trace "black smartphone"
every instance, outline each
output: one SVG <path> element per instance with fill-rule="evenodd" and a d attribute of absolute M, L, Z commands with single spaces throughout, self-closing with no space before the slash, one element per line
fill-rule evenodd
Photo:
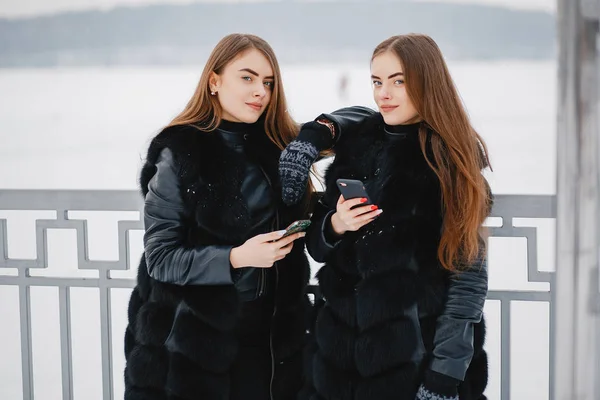
<path fill-rule="evenodd" d="M 363 182 L 359 180 L 349 179 L 337 179 L 336 183 L 339 189 L 345 200 L 357 198 L 366 198 L 367 202 L 361 205 L 371 205 L 372 203 L 370 198 L 364 186 Z"/>
<path fill-rule="evenodd" d="M 284 238 L 295 233 L 304 231 L 308 228 L 312 221 L 308 220 L 297 220 L 291 224 L 286 228 L 286 232 L 284 234 L 281 238 Z"/>

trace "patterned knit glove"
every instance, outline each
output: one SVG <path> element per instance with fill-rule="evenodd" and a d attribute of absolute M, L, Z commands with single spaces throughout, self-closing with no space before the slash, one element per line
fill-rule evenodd
<path fill-rule="evenodd" d="M 459 400 L 458 393 L 458 385 L 460 381 L 453 378 L 431 370 L 426 370 L 424 382 L 419 388 L 416 396 L 416 400 Z"/>
<path fill-rule="evenodd" d="M 306 189 L 309 176 L 310 168 L 317 158 L 320 151 L 330 148 L 333 144 L 332 134 L 328 127 L 316 122 L 312 121 L 303 125 L 296 139 L 288 144 L 288 145 L 281 154 L 280 158 L 279 171 L 282 188 L 282 199 L 288 205 L 292 205 L 298 203 L 302 198 Z"/>

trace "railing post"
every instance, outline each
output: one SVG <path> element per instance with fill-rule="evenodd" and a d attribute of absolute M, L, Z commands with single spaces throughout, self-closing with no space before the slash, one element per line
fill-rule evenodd
<path fill-rule="evenodd" d="M 551 390 L 554 400 L 600 400 L 600 392 L 596 381 L 600 373 L 598 366 L 599 356 L 600 325 L 597 305 L 599 293 L 598 271 L 600 251 L 600 203 L 599 124 L 599 57 L 598 22 L 600 11 L 600 0 L 558 0 L 559 69 L 558 74 L 559 92 L 558 96 L 557 169 L 556 282 L 553 305 L 555 334 L 551 343 L 553 352 L 553 379 Z"/>

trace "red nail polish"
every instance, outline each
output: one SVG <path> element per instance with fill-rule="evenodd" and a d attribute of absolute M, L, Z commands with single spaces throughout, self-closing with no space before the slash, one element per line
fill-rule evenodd
<path fill-rule="evenodd" d="M 365 198 L 361 198 L 360 202 L 361 200 L 361 203 L 363 203 L 367 202 L 367 199 Z"/>
<path fill-rule="evenodd" d="M 378 206 L 374 205 L 372 207 L 371 205 L 371 210 L 377 210 L 378 208 Z"/>

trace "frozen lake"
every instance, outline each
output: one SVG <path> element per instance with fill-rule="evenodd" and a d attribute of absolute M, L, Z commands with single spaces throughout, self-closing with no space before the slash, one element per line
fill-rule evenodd
<path fill-rule="evenodd" d="M 201 71 L 199 68 L 85 68 L 0 70 L 0 194 L 2 189 L 136 189 L 138 173 L 149 139 L 183 108 L 194 90 Z M 555 194 L 556 173 L 556 65 L 551 62 L 503 62 L 451 63 L 450 68 L 475 126 L 488 144 L 494 171 L 487 176 L 496 194 Z M 347 105 L 373 105 L 368 66 L 364 65 L 332 65 L 282 66 L 290 113 L 300 122 Z M 511 400 L 544 400 L 548 398 L 548 305 L 544 303 L 516 303 L 512 304 L 511 362 Z M 100 400 L 102 396 L 98 291 L 94 289 L 72 289 L 74 399 Z M 47 400 L 61 399 L 59 316 L 56 288 L 32 288 L 33 366 L 36 399 Z M 22 400 L 17 287 L 0 286 L 0 355 L 0 400 Z M 547 284 L 528 283 L 526 276 L 526 243 L 524 239 L 492 238 L 490 250 L 490 290 L 548 290 Z M 76 217 L 89 218 L 90 259 L 117 259 L 116 224 L 117 219 L 137 219 L 136 213 L 78 213 Z M 53 213 L 0 211 L 0 218 L 8 218 L 9 258 L 35 258 L 34 218 L 54 218 Z M 47 276 L 98 276 L 92 271 L 77 271 L 74 231 L 54 229 L 49 235 L 49 269 L 35 274 Z M 122 398 L 123 337 L 129 289 L 113 289 L 113 338 L 115 399 Z M 491 400 L 500 399 L 499 303 L 489 301 L 486 309 L 491 375 L 487 393 Z M 554 221 L 519 221 L 524 226 L 537 226 L 540 270 L 554 269 Z M 137 260 L 142 251 L 140 231 L 132 234 L 132 258 Z M 342 73 L 349 77 L 347 96 L 340 96 L 338 88 Z M 135 277 L 135 270 L 118 275 Z"/>

